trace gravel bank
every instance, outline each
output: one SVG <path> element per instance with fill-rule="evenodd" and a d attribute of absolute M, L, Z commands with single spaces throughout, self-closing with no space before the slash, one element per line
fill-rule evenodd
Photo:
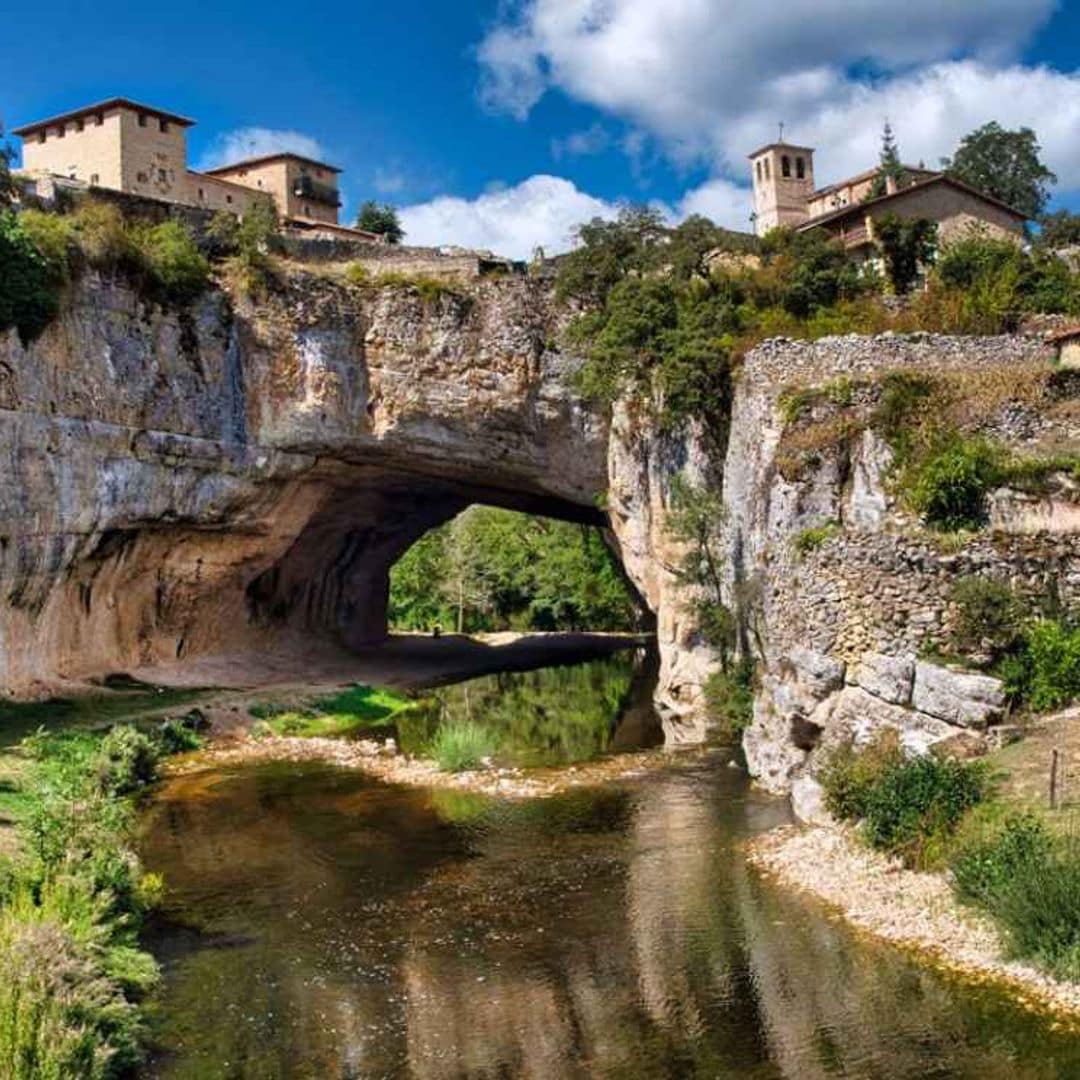
<path fill-rule="evenodd" d="M 990 922 L 957 902 L 943 876 L 906 870 L 897 862 L 860 845 L 846 829 L 787 827 L 763 835 L 747 845 L 750 862 L 787 887 L 807 892 L 837 910 L 849 923 L 879 938 L 930 955 L 937 966 L 970 979 L 1005 984 L 1019 1001 L 1030 1008 L 1058 1012 L 1080 1026 L 1080 985 L 1062 983 L 1029 966 L 1005 959 L 1000 937 Z"/>
<path fill-rule="evenodd" d="M 590 762 L 555 768 L 526 769 L 494 767 L 452 773 L 441 771 L 433 762 L 406 756 L 391 745 L 371 740 L 271 736 L 262 738 L 243 737 L 213 744 L 207 749 L 176 760 L 165 768 L 174 775 L 212 768 L 268 761 L 319 761 L 363 771 L 386 783 L 448 788 L 510 799 L 541 798 L 561 793 L 573 788 L 629 779 L 655 769 L 699 762 L 719 751 L 701 748 L 672 750 L 662 749 L 620 754 Z"/>

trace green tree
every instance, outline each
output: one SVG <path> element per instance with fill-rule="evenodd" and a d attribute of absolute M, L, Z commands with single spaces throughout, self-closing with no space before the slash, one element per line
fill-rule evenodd
<path fill-rule="evenodd" d="M 578 228 L 576 235 L 578 246 L 563 258 L 556 283 L 557 296 L 562 300 L 573 299 L 595 306 L 602 305 L 613 288 L 631 273 L 645 271 L 650 261 L 650 251 L 667 235 L 660 212 L 648 207 L 628 206 L 621 209 L 615 222 L 596 217 Z"/>
<path fill-rule="evenodd" d="M 9 145 L 3 142 L 4 132 L 0 126 L 0 207 L 9 206 L 13 200 L 16 192 L 14 183 L 11 173 L 11 162 L 14 158 L 14 151 Z"/>
<path fill-rule="evenodd" d="M 399 244 L 405 234 L 396 208 L 389 204 L 380 204 L 373 200 L 368 200 L 361 207 L 356 220 L 356 228 L 383 236 L 391 244 Z"/>
<path fill-rule="evenodd" d="M 877 244 L 884 260 L 887 280 L 894 294 L 901 295 L 908 293 L 917 281 L 921 269 L 933 261 L 937 245 L 937 224 L 925 218 L 903 219 L 894 214 L 888 214 L 874 221 L 874 231 Z"/>
<path fill-rule="evenodd" d="M 897 189 L 906 186 L 908 178 L 900 157 L 897 143 L 890 123 L 886 120 L 882 134 L 882 142 L 879 160 L 879 168 L 867 197 L 868 199 L 877 198 L 886 194 L 888 190 L 888 180 L 892 178 Z"/>
<path fill-rule="evenodd" d="M 1063 209 L 1051 214 L 1045 215 L 1039 219 L 1040 232 L 1038 240 L 1041 247 L 1052 249 L 1070 247 L 1080 245 L 1080 215 Z"/>
<path fill-rule="evenodd" d="M 997 122 L 990 122 L 965 136 L 961 141 L 953 157 L 942 159 L 942 165 L 951 175 L 972 187 L 1003 202 L 1031 218 L 1038 218 L 1049 199 L 1049 187 L 1057 182 L 1057 176 L 1045 166 L 1040 157 L 1041 148 L 1034 131 L 1026 126 L 1013 131 L 1002 128 Z"/>
<path fill-rule="evenodd" d="M 10 209 L 0 209 L 0 333 L 14 326 L 24 344 L 37 337 L 58 312 L 61 281 L 57 271 L 40 252 L 21 223 L 18 215 Z"/>

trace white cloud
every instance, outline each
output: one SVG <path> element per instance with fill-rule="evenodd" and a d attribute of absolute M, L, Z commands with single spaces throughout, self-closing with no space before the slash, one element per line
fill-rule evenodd
<path fill-rule="evenodd" d="M 1074 139 L 1080 117 L 1080 75 L 1016 63 L 1018 52 L 1054 11 L 1055 0 L 813 0 L 789 0 L 783 5 L 725 0 L 520 0 L 489 33 L 477 50 L 481 68 L 481 96 L 487 105 L 523 118 L 550 88 L 616 116 L 653 137 L 676 162 L 708 162 L 716 173 L 741 180 L 746 176 L 745 153 L 775 136 L 777 121 L 785 120 L 787 137 L 818 147 L 818 179 L 823 182 L 857 171 L 875 160 L 883 119 L 890 117 L 906 159 L 934 164 L 974 127 L 993 118 L 1008 127 L 1031 125 L 1040 136 L 1048 164 L 1062 177 L 1062 190 L 1080 188 L 1080 140 Z"/>
<path fill-rule="evenodd" d="M 538 245 L 550 255 L 571 247 L 576 226 L 596 216 L 613 217 L 619 209 L 616 205 L 583 192 L 567 179 L 542 174 L 532 176 L 515 185 L 485 192 L 473 200 L 444 195 L 425 203 L 404 207 L 399 211 L 407 243 L 425 245 L 453 244 L 494 251 L 513 258 L 528 259 Z"/>
<path fill-rule="evenodd" d="M 586 156 L 602 153 L 612 144 L 611 134 L 598 122 L 585 129 L 573 132 L 563 138 L 556 138 L 551 141 L 551 149 L 553 157 L 558 160 L 564 157 Z"/>
<path fill-rule="evenodd" d="M 327 154 L 318 140 L 301 132 L 254 127 L 246 127 L 223 133 L 217 137 L 200 159 L 197 168 L 203 170 L 214 168 L 247 158 L 285 152 L 289 152 L 317 160 L 327 160 Z"/>
<path fill-rule="evenodd" d="M 406 231 L 406 242 L 421 245 L 453 245 L 491 250 L 513 258 L 527 259 L 538 245 L 550 256 L 571 248 L 576 227 L 594 217 L 615 218 L 621 205 L 583 192 L 570 179 L 542 174 L 530 177 L 515 185 L 489 190 L 472 200 L 443 196 L 422 204 L 403 207 L 399 212 Z M 651 204 L 673 224 L 693 214 L 703 214 L 723 226 L 746 231 L 751 207 L 750 190 L 716 177 L 687 193 L 675 208 L 658 201 Z"/>
<path fill-rule="evenodd" d="M 701 215 L 726 228 L 742 231 L 750 231 L 750 216 L 752 209 L 752 196 L 749 188 L 739 186 L 724 178 L 713 178 L 698 187 L 687 192 L 679 202 L 676 216 L 678 220 L 694 215 Z"/>
<path fill-rule="evenodd" d="M 405 187 L 407 182 L 404 173 L 397 169 L 378 166 L 375 171 L 373 185 L 378 192 L 384 195 L 391 195 L 401 192 Z"/>

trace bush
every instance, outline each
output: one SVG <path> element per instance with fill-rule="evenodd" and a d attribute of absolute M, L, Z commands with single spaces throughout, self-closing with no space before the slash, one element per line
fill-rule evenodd
<path fill-rule="evenodd" d="M 800 555 L 805 556 L 810 554 L 839 534 L 841 530 L 840 522 L 835 521 L 829 521 L 821 525 L 804 529 L 795 537 L 794 544 L 796 550 Z"/>
<path fill-rule="evenodd" d="M 952 646 L 962 653 L 989 651 L 992 659 L 997 659 L 1015 650 L 1020 643 L 1023 627 L 1023 607 L 1011 587 L 995 580 L 969 575 L 958 580 L 952 587 L 951 599 L 958 609 L 952 635 Z"/>
<path fill-rule="evenodd" d="M 23 226 L 19 216 L 8 210 L 0 210 L 0 333 L 14 326 L 24 346 L 40 335 L 59 310 L 60 281 L 47 259 L 39 250 Z"/>
<path fill-rule="evenodd" d="M 988 777 L 982 765 L 944 759 L 931 755 L 906 757 L 895 733 L 884 733 L 861 755 L 848 746 L 835 752 L 820 776 L 828 810 L 840 820 L 861 820 L 863 834 L 872 846 L 901 857 L 907 865 L 924 866 L 940 860 L 947 841 L 967 811 L 985 797 Z"/>
<path fill-rule="evenodd" d="M 971 821 L 965 823 L 949 856 L 949 866 L 955 891 L 961 899 L 990 907 L 1016 878 L 1025 874 L 1030 866 L 1045 859 L 1049 855 L 1052 844 L 1050 835 L 1039 819 L 1028 813 L 1014 813 L 996 821 L 988 822 L 976 812 Z"/>
<path fill-rule="evenodd" d="M 867 793 L 863 828 L 871 845 L 901 856 L 908 865 L 926 865 L 940 858 L 945 843 L 967 810 L 979 803 L 986 793 L 987 781 L 985 769 L 981 765 L 924 755 L 894 763 L 885 768 Z"/>
<path fill-rule="evenodd" d="M 94 764 L 93 770 L 103 793 L 115 796 L 129 794 L 148 784 L 154 780 L 161 750 L 150 737 L 131 726 L 119 726 L 112 729 L 101 741 Z"/>
<path fill-rule="evenodd" d="M 456 772 L 477 768 L 498 749 L 493 735 L 481 725 L 470 720 L 456 723 L 440 725 L 431 744 L 431 752 L 442 771 Z"/>
<path fill-rule="evenodd" d="M 911 506 L 930 527 L 945 531 L 980 528 L 984 523 L 986 515 L 986 497 L 990 489 L 1001 479 L 1000 451 L 986 439 L 952 435 L 945 438 L 910 468 L 902 480 Z"/>
<path fill-rule="evenodd" d="M 138 230 L 135 234 L 155 290 L 161 299 L 178 304 L 191 302 L 204 292 L 210 284 L 210 264 L 199 250 L 191 232 L 178 221 L 170 220 L 149 228 Z"/>
<path fill-rule="evenodd" d="M 112 204 L 87 199 L 71 217 L 80 250 L 89 264 L 97 269 L 109 272 L 123 272 L 137 278 L 144 274 L 146 269 L 144 259 L 120 210 Z"/>
<path fill-rule="evenodd" d="M 1035 710 L 1042 711 L 1065 707 L 1080 696 L 1080 628 L 1072 628 L 1057 620 L 1041 620 L 1028 628 L 1024 636 L 1023 670 L 1019 677 L 1019 693 Z"/>
<path fill-rule="evenodd" d="M 840 821 L 859 821 L 865 816 L 870 792 L 886 768 L 902 763 L 904 759 L 897 732 L 889 728 L 881 730 L 870 744 L 859 753 L 850 743 L 839 746 L 829 757 L 819 777 L 825 796 L 825 806 L 831 814 Z"/>
<path fill-rule="evenodd" d="M 71 276 L 73 263 L 78 252 L 76 231 L 71 218 L 58 214 L 29 209 L 22 212 L 19 219 L 22 230 L 29 238 L 45 263 L 53 280 L 58 283 L 67 282 Z"/>
<path fill-rule="evenodd" d="M 754 664 L 749 661 L 743 661 L 731 670 L 717 672 L 710 676 L 705 685 L 704 692 L 709 717 L 714 723 L 716 737 L 725 742 L 736 742 L 753 720 L 754 681 Z"/>

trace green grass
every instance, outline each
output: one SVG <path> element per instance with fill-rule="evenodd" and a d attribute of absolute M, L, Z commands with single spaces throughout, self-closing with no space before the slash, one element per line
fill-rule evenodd
<path fill-rule="evenodd" d="M 810 554 L 838 535 L 842 528 L 839 522 L 831 520 L 818 526 L 810 527 L 803 530 L 795 537 L 794 544 L 796 551 L 803 556 Z"/>
<path fill-rule="evenodd" d="M 263 730 L 275 735 L 306 737 L 339 737 L 354 734 L 363 730 L 393 726 L 400 713 L 416 706 L 416 701 L 388 689 L 356 684 L 337 694 L 312 700 L 299 707 L 269 703 L 250 707 L 249 713 L 265 723 Z"/>
<path fill-rule="evenodd" d="M 444 724 L 439 727 L 431 743 L 431 753 L 441 770 L 449 772 L 458 772 L 476 768 L 495 753 L 498 747 L 493 733 L 483 726 L 471 721 L 462 721 L 454 723 Z"/>
<path fill-rule="evenodd" d="M 147 1034 L 145 1001 L 158 980 L 157 964 L 140 946 L 139 934 L 144 918 L 161 893 L 161 880 L 144 873 L 134 850 L 135 815 L 132 797 L 155 780 L 159 759 L 169 751 L 190 748 L 197 738 L 169 723 L 150 733 L 125 724 L 106 731 L 38 731 L 4 759 L 12 767 L 2 789 L 6 807 L 17 821 L 19 843 L 12 857 L 0 862 L 0 1075 L 16 1080 L 83 1078 L 104 1080 L 130 1074 L 139 1062 Z"/>

